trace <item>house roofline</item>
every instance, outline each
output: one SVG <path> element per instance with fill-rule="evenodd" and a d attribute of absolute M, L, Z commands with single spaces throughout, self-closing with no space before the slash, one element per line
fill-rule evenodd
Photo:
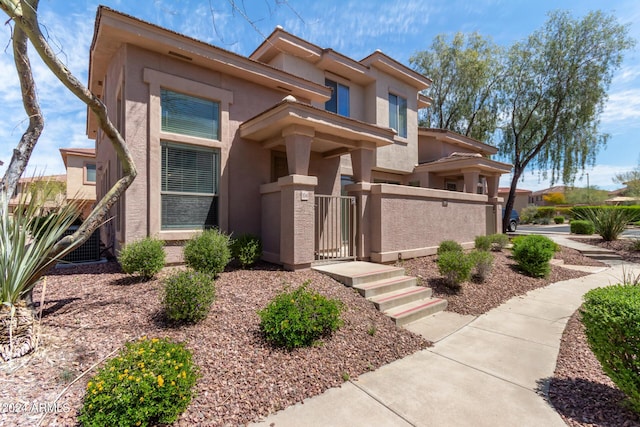
<path fill-rule="evenodd" d="M 418 127 L 418 135 L 433 137 L 440 140 L 458 145 L 469 147 L 485 152 L 492 155 L 497 153 L 497 148 L 493 146 L 477 140 L 447 129 L 435 128 L 430 128 Z"/>

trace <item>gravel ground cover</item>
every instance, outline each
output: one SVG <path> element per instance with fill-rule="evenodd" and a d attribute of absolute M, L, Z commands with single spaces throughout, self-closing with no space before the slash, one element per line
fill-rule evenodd
<path fill-rule="evenodd" d="M 640 251 L 632 249 L 635 240 L 627 239 L 621 239 L 609 242 L 604 241 L 600 238 L 574 238 L 573 240 L 592 245 L 612 250 L 619 254 L 623 259 L 623 260 L 636 263 L 640 263 Z"/>
<path fill-rule="evenodd" d="M 41 420 L 43 425 L 74 425 L 89 375 L 82 374 L 122 347 L 125 342 L 143 336 L 167 337 L 188 343 L 203 374 L 197 385 L 197 396 L 175 425 L 242 425 L 340 384 L 363 373 L 427 347 L 429 342 L 395 326 L 368 302 L 353 291 L 327 277 L 311 271 L 291 273 L 264 263 L 254 270 L 226 271 L 217 281 L 217 297 L 210 316 L 200 324 L 175 328 L 168 327 L 164 321 L 159 301 L 162 277 L 172 271 L 166 268 L 156 280 L 142 284 L 121 273 L 116 263 L 94 266 L 75 267 L 56 271 L 47 277 L 43 309 L 41 346 L 33 355 L 0 366 L 0 402 L 8 406 L 0 408 L 0 425 L 34 425 Z M 311 287 L 329 297 L 342 300 L 347 308 L 343 316 L 345 325 L 333 335 L 312 348 L 288 352 L 274 348 L 264 342 L 258 328 L 259 318 L 255 312 L 286 286 L 297 286 L 311 279 Z M 549 279 L 534 279 L 518 274 L 514 262 L 506 254 L 497 254 L 493 273 L 485 283 L 465 282 L 456 294 L 442 284 L 433 256 L 404 261 L 408 273 L 418 276 L 423 284 L 434 287 L 434 293 L 449 300 L 449 310 L 467 314 L 481 314 L 515 296 L 555 281 L 578 277 L 583 273 L 554 266 Z M 574 250 L 563 248 L 555 257 L 569 264 L 595 265 Z M 43 287 L 37 287 L 34 300 L 40 301 Z M 43 418 L 42 404 L 49 404 L 49 412 Z"/>

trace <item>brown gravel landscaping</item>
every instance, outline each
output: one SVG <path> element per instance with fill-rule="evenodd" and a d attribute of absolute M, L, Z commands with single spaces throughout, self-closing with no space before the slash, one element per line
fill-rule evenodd
<path fill-rule="evenodd" d="M 265 263 L 253 270 L 230 270 L 220 275 L 216 283 L 216 299 L 209 317 L 199 324 L 171 328 L 164 322 L 159 300 L 162 276 L 170 273 L 172 269 L 165 269 L 157 280 L 141 283 L 121 273 L 116 263 L 60 269 L 47 277 L 40 348 L 31 356 L 0 365 L 0 403 L 13 405 L 14 412 L 8 406 L 0 411 L 0 426 L 35 425 L 43 415 L 36 405 L 58 402 L 58 411 L 45 416 L 41 425 L 74 425 L 90 373 L 77 378 L 122 347 L 124 343 L 142 336 L 166 337 L 187 343 L 202 374 L 196 387 L 197 396 L 176 424 L 181 426 L 239 425 L 254 421 L 357 376 L 427 347 L 429 342 L 395 325 L 356 292 L 314 271 L 286 272 Z M 256 312 L 287 285 L 296 287 L 306 280 L 311 280 L 310 287 L 331 298 L 338 298 L 345 303 L 344 326 L 314 347 L 290 351 L 277 349 L 265 343 L 258 327 L 259 319 Z M 485 283 L 465 282 L 456 293 L 445 286 L 439 276 L 434 256 L 404 261 L 407 273 L 419 277 L 423 285 L 434 287 L 434 294 L 449 301 L 449 310 L 464 314 L 482 314 L 512 297 L 553 282 L 582 276 L 587 274 L 553 265 L 550 278 L 535 279 L 520 275 L 506 252 L 497 254 L 492 274 Z M 570 249 L 564 248 L 555 256 L 567 264 L 600 265 Z M 559 398 L 574 399 L 570 389 L 556 393 Z M 40 301 L 42 288 L 38 286 L 34 301 Z"/>
<path fill-rule="evenodd" d="M 622 258 L 624 260 L 629 262 L 640 263 L 640 251 L 634 250 L 631 248 L 635 240 L 627 239 L 623 239 L 607 242 L 599 238 L 573 238 L 573 240 L 584 243 L 612 250 L 619 254 Z"/>

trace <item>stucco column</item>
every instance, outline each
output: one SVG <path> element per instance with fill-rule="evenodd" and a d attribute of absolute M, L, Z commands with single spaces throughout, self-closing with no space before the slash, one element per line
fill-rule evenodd
<path fill-rule="evenodd" d="M 314 208 L 315 202 L 314 197 L 317 184 L 317 177 L 298 175 L 289 175 L 278 179 L 278 185 L 281 190 L 280 229 L 280 261 L 287 270 L 295 270 L 309 268 L 314 260 Z"/>
<path fill-rule="evenodd" d="M 356 240 L 356 252 L 355 254 L 357 259 L 366 261 L 370 259 L 371 254 L 372 222 L 371 208 L 370 204 L 371 190 L 371 183 L 358 183 L 345 186 L 345 188 L 349 196 L 355 196 L 356 200 L 356 218 L 357 222 L 355 242 Z"/>
<path fill-rule="evenodd" d="M 295 125 L 285 128 L 282 132 L 286 148 L 288 167 L 288 171 L 290 175 L 308 175 L 312 140 L 315 134 L 314 129 Z"/>
<path fill-rule="evenodd" d="M 371 182 L 371 171 L 374 161 L 374 151 L 372 150 L 359 148 L 361 149 L 352 150 L 350 153 L 353 172 L 353 175 L 355 182 L 365 182 L 367 183 Z"/>
<path fill-rule="evenodd" d="M 498 175 L 489 175 L 491 176 L 486 176 L 487 186 L 487 192 L 489 199 L 495 198 L 498 196 L 499 182 L 500 176 Z"/>
<path fill-rule="evenodd" d="M 503 199 L 498 196 L 498 192 L 500 175 L 492 175 L 486 177 L 487 182 L 487 186 L 488 198 L 489 204 L 493 206 L 493 212 L 494 216 L 490 219 L 495 223 L 492 225 L 492 229 L 494 225 L 497 233 L 502 233 L 502 217 Z"/>
<path fill-rule="evenodd" d="M 477 194 L 477 190 L 479 181 L 479 177 L 480 169 L 467 169 L 462 171 L 464 176 L 464 192 L 468 193 Z"/>

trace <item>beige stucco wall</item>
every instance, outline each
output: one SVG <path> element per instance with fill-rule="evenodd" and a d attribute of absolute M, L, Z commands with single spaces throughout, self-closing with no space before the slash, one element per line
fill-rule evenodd
<path fill-rule="evenodd" d="M 529 199 L 530 193 L 517 193 L 514 202 L 513 209 L 520 213 L 522 209 L 529 205 Z M 501 192 L 497 195 L 505 200 L 508 198 L 508 192 L 506 193 Z"/>
<path fill-rule="evenodd" d="M 429 136 L 421 135 L 419 138 L 419 149 L 418 153 L 419 159 L 419 163 L 424 163 L 434 161 L 446 157 L 455 152 L 464 153 L 476 153 L 473 150 L 461 147 L 438 140 L 436 138 Z"/>
<path fill-rule="evenodd" d="M 95 159 L 83 156 L 75 156 L 71 154 L 67 154 L 67 199 L 76 199 L 90 201 L 96 201 L 96 183 L 91 183 L 86 181 L 85 170 L 85 164 L 96 164 Z"/>
<path fill-rule="evenodd" d="M 390 262 L 402 258 L 411 258 L 435 253 L 440 242 L 444 240 L 455 240 L 469 247 L 473 245 L 475 236 L 487 234 L 487 196 L 421 188 L 383 184 L 373 184 L 371 188 L 370 206 L 371 240 L 371 260 L 378 262 Z"/>

